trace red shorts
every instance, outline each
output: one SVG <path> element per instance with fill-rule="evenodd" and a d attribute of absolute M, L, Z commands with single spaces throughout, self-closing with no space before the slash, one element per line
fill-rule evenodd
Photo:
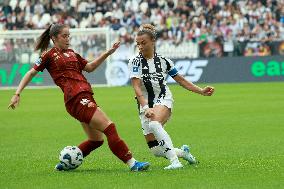
<path fill-rule="evenodd" d="M 98 106 L 93 97 L 91 93 L 87 92 L 81 92 L 65 104 L 66 109 L 69 114 L 73 117 L 81 122 L 83 122 L 89 124 Z"/>

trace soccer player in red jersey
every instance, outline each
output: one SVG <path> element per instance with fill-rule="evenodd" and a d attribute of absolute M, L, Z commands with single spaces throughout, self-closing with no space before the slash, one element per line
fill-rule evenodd
<path fill-rule="evenodd" d="M 140 171 L 148 169 L 150 163 L 146 162 L 139 162 L 134 159 L 126 144 L 118 135 L 115 125 L 99 107 L 93 97 L 93 92 L 91 86 L 82 73 L 82 71 L 91 72 L 95 70 L 110 55 L 116 51 L 120 44 L 119 42 L 113 44 L 111 48 L 89 63 L 83 58 L 72 50 L 68 48 L 70 44 L 70 35 L 68 25 L 56 23 L 57 24 L 51 24 L 41 35 L 36 43 L 35 50 L 41 50 L 42 53 L 32 69 L 28 71 L 21 81 L 15 93 L 12 98 L 8 108 L 15 109 L 20 101 L 20 94 L 23 90 L 37 73 L 46 69 L 54 80 L 55 84 L 60 87 L 64 94 L 65 107 L 68 113 L 75 118 L 80 121 L 82 126 L 88 137 L 88 140 L 84 141 L 78 146 L 81 150 L 84 157 L 103 144 L 103 134 L 106 135 L 109 147 L 113 154 L 129 166 L 131 171 Z M 67 169 L 60 163 L 55 166 L 55 170 L 62 170 Z M 50 38 L 53 42 L 54 46 L 49 50 L 47 50 L 50 42 Z"/>

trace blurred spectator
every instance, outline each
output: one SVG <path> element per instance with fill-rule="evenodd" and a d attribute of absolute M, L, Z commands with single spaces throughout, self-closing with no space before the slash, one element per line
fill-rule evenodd
<path fill-rule="evenodd" d="M 9 2 L 10 1 L 6 0 L 4 2 L 3 8 L 2 6 L 2 10 L 5 16 L 7 17 L 7 16 L 12 14 L 13 11 L 11 5 L 10 7 Z"/>
<path fill-rule="evenodd" d="M 272 48 L 274 41 L 284 40 L 284 2 L 276 0 L 189 0 L 120 0 L 116 1 L 110 0 L 56 0 L 52 1 L 46 0 L 4 0 L 0 5 L 0 30 L 42 29 L 47 27 L 50 23 L 59 22 L 69 24 L 71 28 L 104 27 L 108 27 L 117 32 L 112 33 L 118 37 L 125 39 L 129 42 L 134 43 L 134 34 L 142 23 L 153 23 L 158 29 L 158 37 L 157 44 L 168 44 L 166 48 L 175 48 L 180 45 L 189 44 L 198 44 L 195 47 L 202 49 L 206 46 L 207 52 L 214 47 L 218 46 L 218 53 L 210 52 L 210 56 L 219 55 L 227 56 L 238 55 L 248 55 L 255 54 L 255 48 L 259 54 L 265 54 L 274 53 L 274 51 L 267 52 L 267 49 Z M 245 44 L 250 42 L 259 42 L 265 46 L 260 45 L 257 48 Z M 217 44 L 221 45 L 222 54 L 220 48 Z"/>

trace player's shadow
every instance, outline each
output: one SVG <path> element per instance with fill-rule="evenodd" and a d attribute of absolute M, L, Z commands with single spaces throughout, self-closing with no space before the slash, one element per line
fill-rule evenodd
<path fill-rule="evenodd" d="M 105 174 L 118 175 L 126 173 L 125 174 L 133 173 L 128 169 L 115 168 L 110 169 L 98 168 L 89 168 L 85 169 L 79 169 L 66 171 L 62 171 L 63 174 L 89 174 L 99 174 L 97 175 Z M 144 171 L 138 172 L 140 173 L 144 173 L 152 171 L 150 170 L 152 169 Z M 136 173 L 138 173 L 137 171 Z"/>
<path fill-rule="evenodd" d="M 99 174 L 97 175 L 104 174 L 109 174 L 114 175 L 134 173 L 134 172 L 132 172 L 128 169 L 117 167 L 119 168 L 110 168 L 112 169 L 104 168 L 84 168 L 66 171 L 61 171 L 65 174 Z M 136 174 L 151 173 L 160 172 L 162 169 L 163 171 L 163 166 L 157 165 L 152 165 L 148 170 L 139 172 L 135 172 L 135 175 Z M 167 174 L 168 173 L 173 174 L 171 173 L 177 171 L 181 172 L 184 171 L 188 171 L 188 169 L 195 170 L 195 172 L 198 168 L 198 166 L 189 165 L 185 165 L 182 169 L 174 170 L 168 170 L 163 173 Z"/>

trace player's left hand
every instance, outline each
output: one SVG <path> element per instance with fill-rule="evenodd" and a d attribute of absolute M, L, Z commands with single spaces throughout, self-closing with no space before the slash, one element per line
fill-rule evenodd
<path fill-rule="evenodd" d="M 203 88 L 202 93 L 202 95 L 207 96 L 211 96 L 214 92 L 214 87 L 209 86 L 205 86 L 207 87 Z"/>
<path fill-rule="evenodd" d="M 111 47 L 108 51 L 109 56 L 110 55 L 115 52 L 118 47 L 119 49 L 120 43 L 120 41 L 116 42 L 115 42 L 112 47 L 112 49 Z"/>

